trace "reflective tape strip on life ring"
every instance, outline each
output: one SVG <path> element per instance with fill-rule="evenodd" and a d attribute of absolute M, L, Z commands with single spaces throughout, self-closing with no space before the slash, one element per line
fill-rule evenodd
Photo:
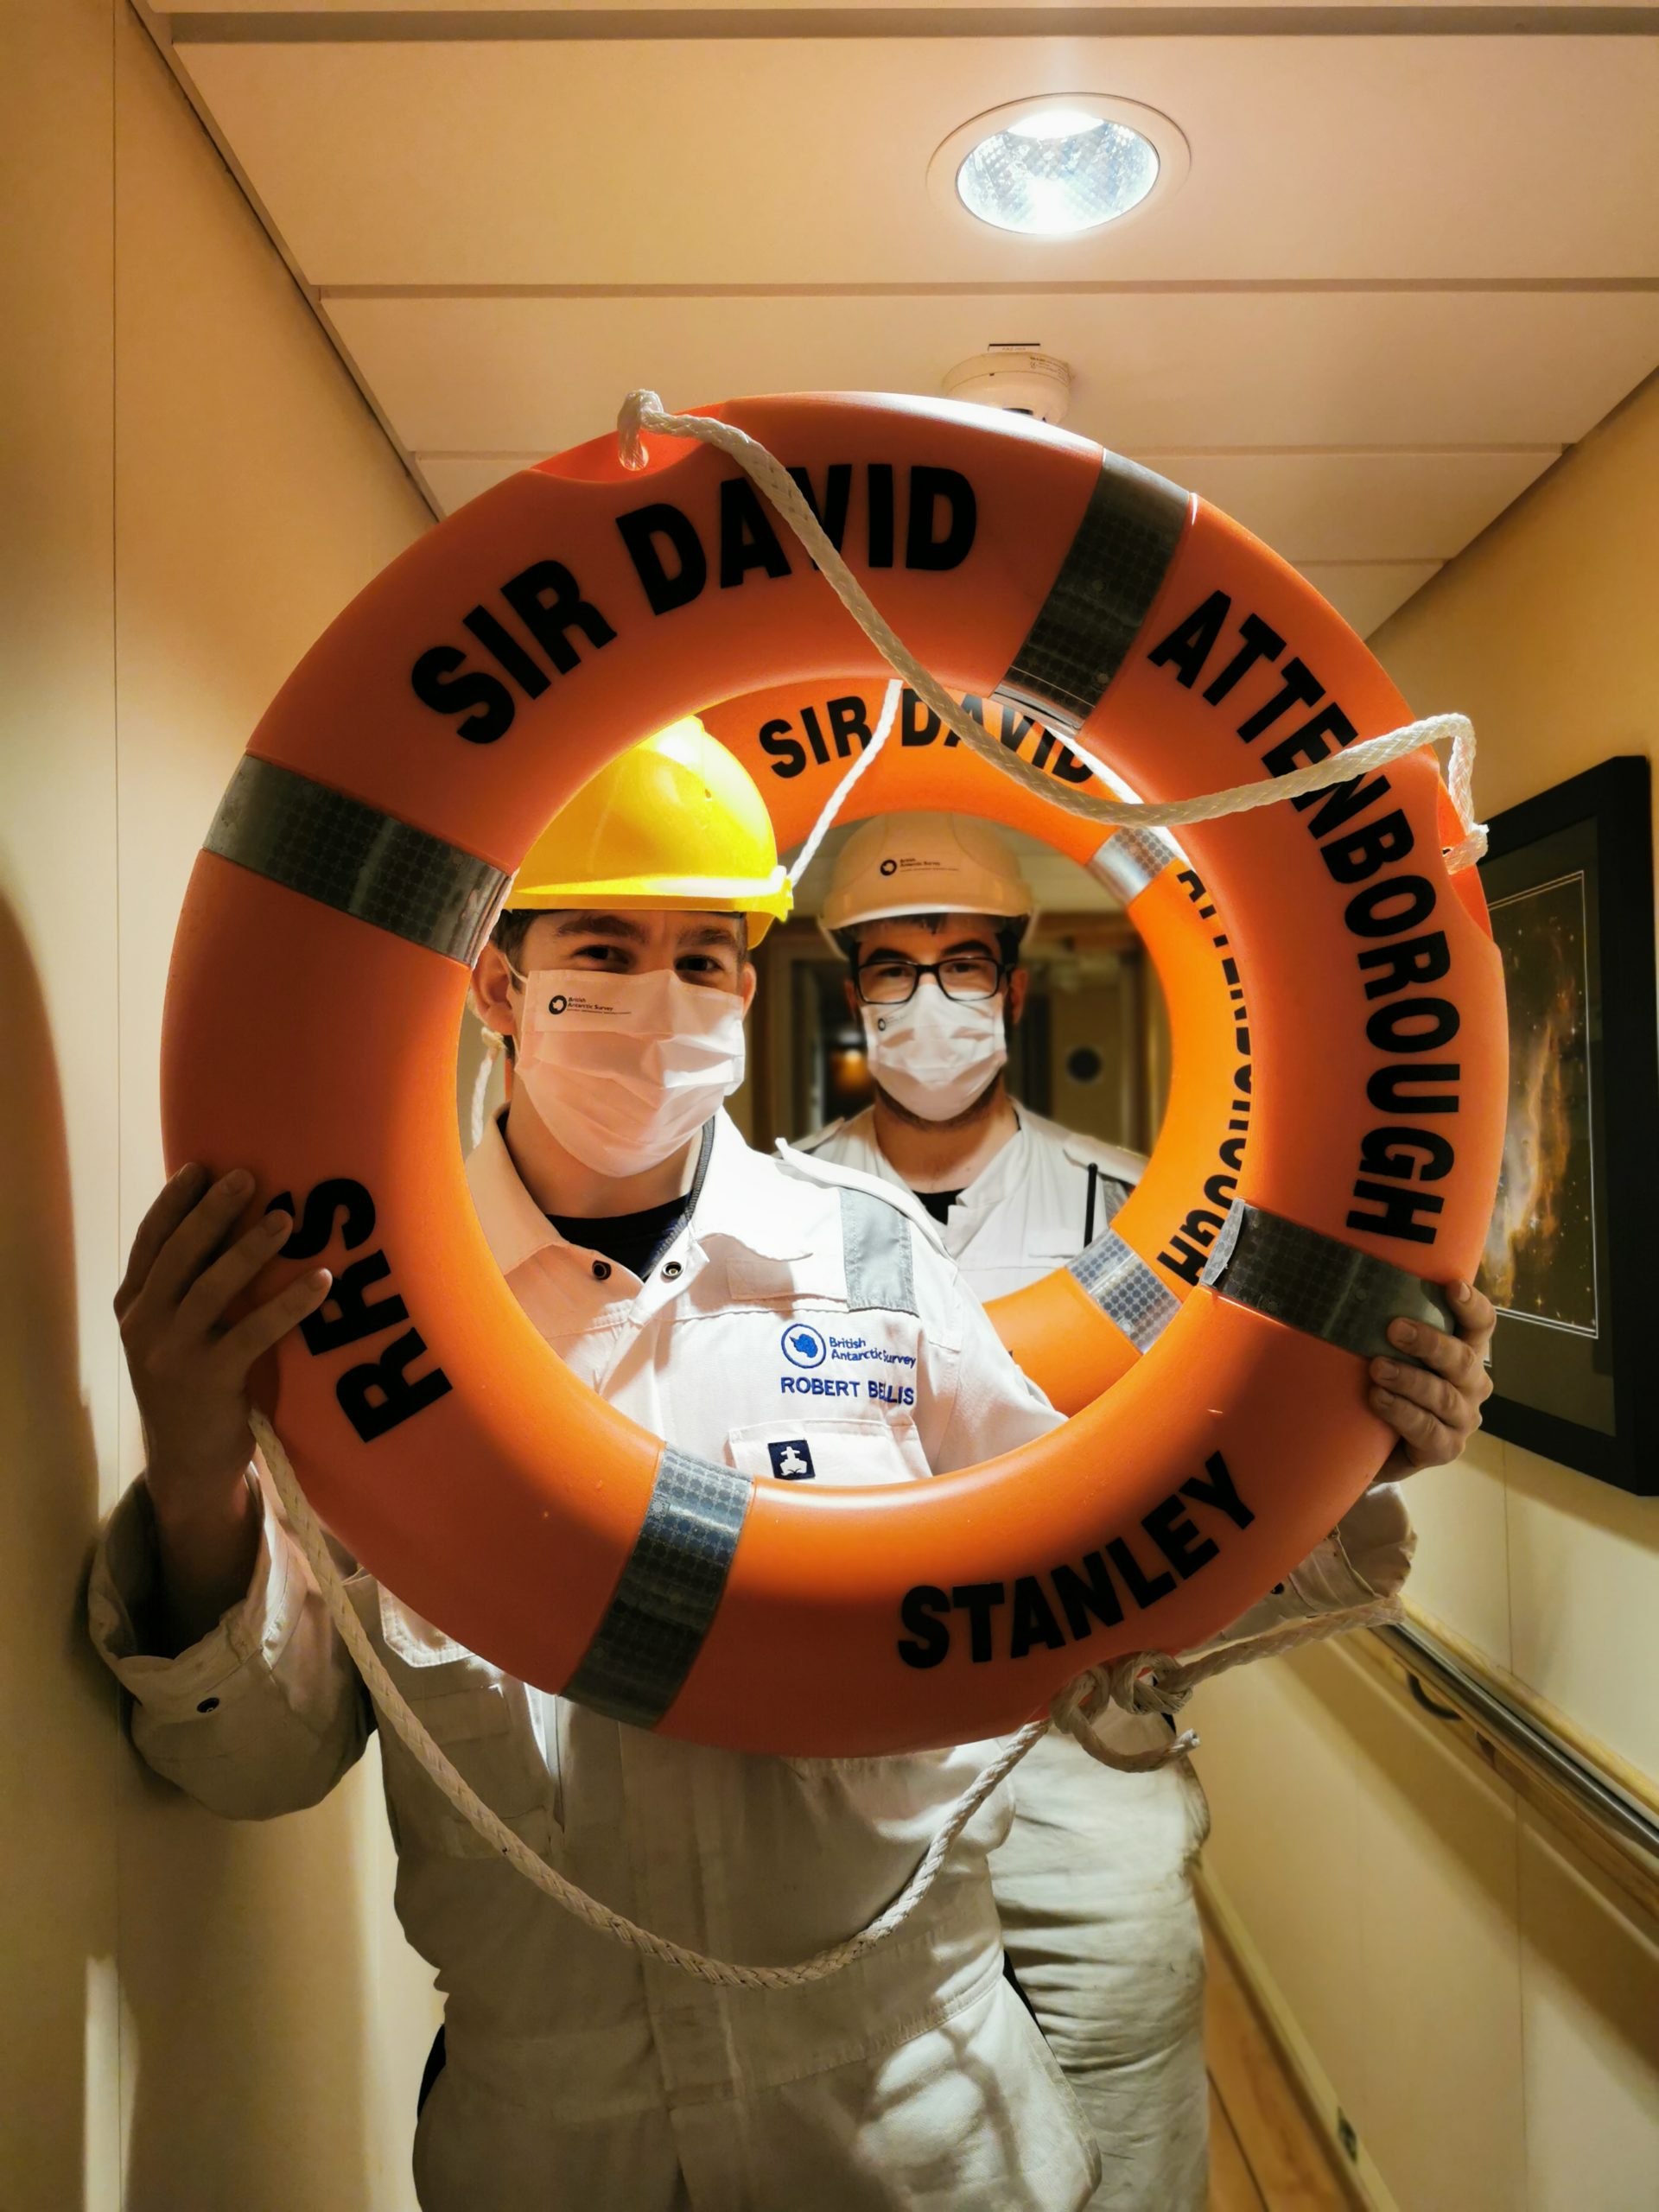
<path fill-rule="evenodd" d="M 1038 836 L 1091 874 L 1122 902 L 1155 964 L 1169 1013 L 1171 1076 L 1166 1116 L 1154 1157 L 1116 1220 L 1077 1260 L 987 1307 L 1014 1359 L 1061 1411 L 1076 1413 L 1120 1379 L 1149 1348 L 1197 1285 L 1237 1191 L 1252 1108 L 1251 1033 L 1239 966 L 1215 899 L 1192 861 L 1163 831 L 1126 829 L 1111 832 L 1015 785 L 958 742 L 906 686 L 887 747 L 848 794 L 843 820 L 928 808 L 976 815 Z M 874 733 L 885 684 L 851 678 L 779 687 L 703 709 L 703 723 L 741 759 L 766 798 L 781 852 L 804 841 L 829 794 Z M 1028 710 L 995 690 L 964 701 L 1000 740 L 1060 785 L 1089 785 L 1096 780 L 1074 753 Z"/>
<path fill-rule="evenodd" d="M 169 980 L 162 1069 L 168 1157 L 254 1170 L 262 1205 L 285 1193 L 297 1226 L 262 1289 L 320 1260 L 334 1272 L 331 1300 L 282 1346 L 264 1395 L 317 1511 L 361 1561 L 417 1611 L 518 1677 L 682 1738 L 791 1755 L 879 1754 L 1008 1730 L 1083 1667 L 1132 1649 L 1188 1648 L 1235 1618 L 1325 1535 L 1388 1456 L 1356 1346 L 1319 1332 L 1320 1297 L 1363 1280 L 1374 1310 L 1473 1269 L 1497 1179 L 1504 1088 L 1501 974 L 1472 870 L 1449 879 L 1440 854 L 1457 832 L 1433 761 L 1421 754 L 1307 801 L 1185 833 L 1249 977 L 1254 1084 L 1240 1224 L 1287 1224 L 1298 1298 L 1269 1303 L 1280 1262 L 1251 1230 L 1250 1298 L 1200 1285 L 1118 1384 L 1043 1440 L 974 1469 L 869 1491 L 750 1480 L 645 1433 L 579 1383 L 533 1331 L 492 1261 L 466 1192 L 455 1123 L 453 1060 L 470 952 L 531 840 L 586 778 L 636 736 L 710 702 L 842 670 L 874 677 L 824 582 L 730 461 L 705 448 L 656 439 L 642 473 L 625 472 L 610 435 L 509 478 L 412 546 L 350 605 L 292 674 L 259 726 L 190 882 Z M 1219 513 L 1084 441 L 1033 425 L 899 400 L 817 396 L 749 400 L 719 409 L 795 468 L 900 636 L 948 683 L 1006 670 L 1005 689 L 1155 799 L 1264 777 L 1408 719 L 1405 704 L 1357 638 L 1294 572 Z"/>

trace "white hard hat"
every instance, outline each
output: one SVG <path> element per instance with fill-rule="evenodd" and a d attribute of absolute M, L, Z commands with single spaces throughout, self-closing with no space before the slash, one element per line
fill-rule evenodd
<path fill-rule="evenodd" d="M 836 861 L 820 918 L 823 929 L 830 934 L 867 921 L 924 913 L 956 912 L 1028 920 L 1034 905 L 1011 846 L 992 826 L 974 817 L 919 810 L 879 817 L 862 824 L 846 842 Z"/>

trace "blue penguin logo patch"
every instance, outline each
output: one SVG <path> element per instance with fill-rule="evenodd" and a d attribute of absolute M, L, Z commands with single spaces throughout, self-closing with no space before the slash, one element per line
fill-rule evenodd
<path fill-rule="evenodd" d="M 827 1355 L 827 1346 L 823 1337 L 814 1328 L 804 1323 L 793 1322 L 786 1326 L 782 1334 L 781 1347 L 786 1358 L 797 1368 L 813 1369 L 822 1365 Z"/>

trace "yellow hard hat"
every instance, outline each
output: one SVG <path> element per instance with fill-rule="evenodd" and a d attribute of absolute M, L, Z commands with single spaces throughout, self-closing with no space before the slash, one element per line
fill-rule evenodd
<path fill-rule="evenodd" d="M 792 906 L 792 889 L 778 858 L 772 822 L 757 785 L 735 757 L 691 715 L 635 744 L 601 769 L 556 816 L 525 856 L 506 902 L 508 910 L 546 910 L 587 906 L 739 912 L 751 918 L 750 941 L 757 944 L 774 919 L 787 918 Z"/>

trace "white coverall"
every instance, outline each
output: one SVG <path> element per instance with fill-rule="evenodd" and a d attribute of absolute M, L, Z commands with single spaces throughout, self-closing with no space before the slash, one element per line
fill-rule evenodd
<path fill-rule="evenodd" d="M 446 1992 L 447 2060 L 416 2133 L 416 2182 L 430 2212 L 1078 2212 L 1099 2171 L 1092 2134 L 1045 2042 L 1007 1983 L 985 1857 L 1007 1830 L 1006 1789 L 976 1816 L 915 1921 L 866 1960 L 815 1986 L 779 1993 L 714 1989 L 594 1936 L 535 1891 L 456 1817 L 394 1736 L 381 1732 L 402 1923 Z M 873 1484 L 957 1469 L 1046 1432 L 1058 1418 L 1016 1370 L 912 1203 L 829 1166 L 759 1157 L 721 1116 L 698 1201 L 647 1281 L 560 1238 L 525 1191 L 493 1126 L 468 1166 L 473 1195 L 494 1255 L 530 1317 L 571 1368 L 623 1412 L 690 1451 L 763 1477 L 810 1461 L 814 1480 Z M 700 1749 L 623 1726 L 501 1675 L 357 1573 L 350 1595 L 401 1691 L 480 1796 L 582 1888 L 650 1929 L 724 1959 L 793 1962 L 859 1928 L 900 1890 L 947 1808 L 995 1749 L 986 1743 L 905 1758 L 797 1761 Z M 222 1815 L 264 1818 L 317 1802 L 360 1753 L 371 1718 L 365 1698 L 267 1491 L 261 1552 L 248 1593 L 206 1637 L 172 1660 L 144 1655 L 138 1634 L 154 1565 L 144 1493 L 123 1499 L 95 1560 L 89 1605 L 94 1641 L 135 1700 L 133 1738 L 149 1764 Z"/>
<path fill-rule="evenodd" d="M 1204 1952 L 1191 1875 L 1209 1822 L 1199 1781 L 1185 1759 L 1148 1775 L 1109 1775 L 1058 1732 L 1042 1740 L 1014 1774 L 1015 1818 L 990 1862 L 995 1893 L 1014 1970 L 1094 2130 L 1103 2164 L 1091 2212 L 1204 2212 L 1207 2201 L 1207 2091 L 1204 2046 Z M 948 1211 L 942 1239 L 976 1294 L 986 1301 L 1017 1290 L 1068 1262 L 1107 1226 L 1146 1164 L 1141 1156 L 1069 1131 L 1018 1106 L 1019 1130 Z M 1403 1510 L 1392 1487 L 1370 1493 L 1279 1592 L 1236 1625 L 1243 1630 L 1285 1616 L 1357 1604 L 1404 1580 L 1411 1544 Z M 805 1141 L 807 1154 L 905 1187 L 878 1147 L 871 1109 Z M 1135 1751 L 1168 1741 L 1167 1723 L 1113 1713 L 1102 1732 L 1118 1749 Z"/>

